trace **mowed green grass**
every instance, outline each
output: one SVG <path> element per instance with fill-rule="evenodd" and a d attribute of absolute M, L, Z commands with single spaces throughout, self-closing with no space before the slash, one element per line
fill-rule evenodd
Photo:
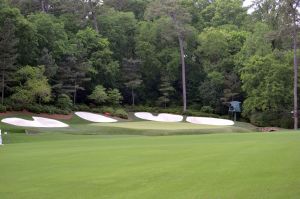
<path fill-rule="evenodd" d="M 23 133 L 25 129 L 30 133 L 43 133 L 48 132 L 76 134 L 103 135 L 144 135 L 151 136 L 174 135 L 188 135 L 199 134 L 222 133 L 228 133 L 235 132 L 240 133 L 257 131 L 256 127 L 246 123 L 237 123 L 233 126 L 223 126 L 201 125 L 193 124 L 186 122 L 173 123 L 136 120 L 136 117 L 128 121 L 122 121 L 115 123 L 92 123 L 84 120 L 74 115 L 71 120 L 61 120 L 61 121 L 69 124 L 71 126 L 68 128 L 55 128 L 51 129 L 39 128 L 31 128 L 17 127 L 9 125 L 2 123 L 0 124 L 3 131 Z M 29 115 L 17 114 L 6 116 L 7 117 L 17 117 L 27 119 L 32 119 Z M 0 120 L 5 117 L 3 115 Z"/>
<path fill-rule="evenodd" d="M 145 121 L 134 121 L 132 122 L 128 122 L 110 123 L 100 123 L 92 124 L 93 126 L 104 127 L 114 127 L 119 128 L 136 129 L 140 129 L 145 130 L 149 129 L 162 130 L 182 130 L 201 129 L 216 129 L 227 128 L 223 126 L 199 125 L 186 122 L 165 122 Z"/>
<path fill-rule="evenodd" d="M 77 135 L 57 133 L 53 132 L 27 136 L 23 134 L 12 134 L 10 138 L 11 144 L 0 147 L 0 199 L 51 199 L 55 198 L 64 199 L 121 199 L 222 199 L 298 199 L 300 195 L 300 133 L 285 132 L 277 133 L 238 133 L 179 136 L 139 136 Z M 15 139 L 19 139 L 20 143 L 14 143 Z"/>

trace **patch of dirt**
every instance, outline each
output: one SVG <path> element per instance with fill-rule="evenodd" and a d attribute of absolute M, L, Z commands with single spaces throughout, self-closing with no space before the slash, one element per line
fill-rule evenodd
<path fill-rule="evenodd" d="M 260 130 L 258 131 L 265 132 L 272 132 L 282 130 L 280 128 L 274 127 L 263 127 L 258 129 Z"/>
<path fill-rule="evenodd" d="M 14 111 L 2 113 L 0 113 L 0 116 L 5 117 L 16 115 L 22 114 L 23 115 L 33 116 L 44 117 L 53 119 L 64 120 L 70 120 L 73 116 L 73 114 L 64 115 L 62 114 L 50 114 L 42 113 L 38 114 L 32 113 L 28 111 L 24 110 L 25 111 Z"/>

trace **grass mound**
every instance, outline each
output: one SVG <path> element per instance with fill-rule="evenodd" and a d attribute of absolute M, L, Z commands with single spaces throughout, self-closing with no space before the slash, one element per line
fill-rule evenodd
<path fill-rule="evenodd" d="M 114 135 L 152 135 L 156 136 L 161 135 L 176 135 L 183 134 L 181 135 L 198 134 L 218 133 L 243 132 L 252 132 L 257 130 L 254 126 L 244 123 L 238 123 L 234 126 L 223 126 L 201 125 L 193 124 L 185 122 L 172 123 L 164 122 L 145 121 L 137 120 L 123 121 L 116 123 L 92 123 L 82 119 L 75 115 L 69 120 L 61 120 L 65 123 L 69 124 L 71 126 L 68 128 L 64 128 L 60 129 L 54 128 L 55 129 L 35 128 L 25 128 L 8 125 L 1 123 L 1 127 L 4 131 L 13 132 L 24 132 L 24 130 L 31 133 L 31 131 L 43 133 L 48 132 L 54 132 L 76 134 L 83 134 Z M 12 116 L 27 119 L 31 117 L 30 115 L 25 115 L 20 114 L 16 115 Z"/>

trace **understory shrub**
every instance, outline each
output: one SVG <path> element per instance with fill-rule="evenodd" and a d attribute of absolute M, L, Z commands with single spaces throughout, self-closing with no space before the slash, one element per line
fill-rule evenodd
<path fill-rule="evenodd" d="M 146 106 L 139 105 L 137 106 L 126 106 L 126 110 L 130 112 L 159 112 L 159 109 L 161 108 Z"/>
<path fill-rule="evenodd" d="M 6 106 L 2 105 L 0 105 L 0 112 L 2 113 L 7 111 L 7 110 Z"/>
<path fill-rule="evenodd" d="M 25 108 L 27 110 L 33 113 L 40 113 L 57 114 L 70 114 L 71 111 L 69 110 L 65 110 L 58 108 L 54 106 L 45 105 L 35 104 L 34 105 L 30 105 Z"/>
<path fill-rule="evenodd" d="M 60 108 L 61 109 L 66 110 L 70 110 L 72 109 L 72 105 L 73 105 L 72 101 L 69 96 L 65 94 L 61 94 L 61 96 L 60 94 L 57 100 L 56 106 Z"/>
<path fill-rule="evenodd" d="M 115 110 L 113 114 L 114 116 L 125 119 L 128 119 L 128 113 L 123 109 L 121 108 L 119 108 Z"/>
<path fill-rule="evenodd" d="M 293 128 L 293 118 L 291 117 L 282 117 L 280 120 L 280 127 L 285 128 Z"/>
<path fill-rule="evenodd" d="M 204 117 L 210 117 L 219 118 L 220 116 L 216 114 L 211 113 L 207 113 L 199 111 L 191 110 L 190 109 L 186 111 L 185 114 L 185 115 L 189 116 Z"/>
<path fill-rule="evenodd" d="M 85 104 L 77 104 L 73 106 L 73 110 L 76 111 L 81 111 L 92 112 L 91 108 Z"/>
<path fill-rule="evenodd" d="M 127 111 L 132 112 L 141 112 L 160 113 L 167 113 L 185 115 L 190 116 L 209 117 L 213 117 L 218 118 L 221 116 L 212 113 L 208 113 L 197 110 L 191 109 L 189 109 L 184 113 L 183 114 L 182 107 L 172 107 L 168 108 L 152 107 L 144 106 L 138 105 L 140 106 L 136 106 L 132 107 L 128 106 L 126 107 Z M 208 110 L 210 109 L 208 108 L 207 108 Z"/>
<path fill-rule="evenodd" d="M 96 113 L 105 114 L 110 116 L 114 116 L 125 119 L 128 119 L 128 114 L 125 110 L 121 108 L 117 108 L 115 109 L 111 107 L 106 107 L 106 106 L 104 107 L 93 108 L 92 107 L 91 112 Z"/>
<path fill-rule="evenodd" d="M 254 125 L 261 127 L 265 127 L 269 126 L 273 127 L 292 128 L 293 126 L 293 120 L 292 115 L 287 113 L 281 112 L 256 112 L 258 113 L 253 113 L 250 118 L 250 122 Z"/>
<path fill-rule="evenodd" d="M 114 108 L 105 106 L 103 107 L 101 107 L 99 112 L 102 113 L 107 113 L 113 115 L 114 111 Z"/>
<path fill-rule="evenodd" d="M 213 113 L 214 109 L 212 107 L 208 106 L 204 106 L 200 108 L 202 109 L 199 111 L 206 113 Z"/>

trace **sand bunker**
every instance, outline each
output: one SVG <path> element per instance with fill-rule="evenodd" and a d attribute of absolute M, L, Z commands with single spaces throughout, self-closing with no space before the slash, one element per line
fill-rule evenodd
<path fill-rule="evenodd" d="M 183 120 L 183 116 L 179 115 L 163 113 L 161 113 L 156 116 L 153 115 L 153 114 L 146 112 L 138 112 L 134 114 L 137 118 L 138 118 L 146 120 L 162 122 L 181 122 Z"/>
<path fill-rule="evenodd" d="M 59 128 L 66 127 L 70 126 L 66 124 L 57 120 L 45 118 L 39 117 L 33 117 L 33 120 L 29 120 L 18 118 L 6 118 L 1 120 L 1 122 L 9 124 L 16 126 L 27 127 L 33 127 L 52 128 Z"/>
<path fill-rule="evenodd" d="M 117 120 L 111 118 L 98 114 L 91 113 L 87 112 L 75 112 L 75 114 L 81 118 L 86 120 L 88 121 L 100 123 L 106 123 L 117 122 Z"/>
<path fill-rule="evenodd" d="M 212 125 L 223 126 L 229 126 L 234 125 L 234 122 L 230 120 L 222 119 L 213 118 L 205 117 L 188 117 L 187 116 L 186 121 L 194 124 Z"/>

